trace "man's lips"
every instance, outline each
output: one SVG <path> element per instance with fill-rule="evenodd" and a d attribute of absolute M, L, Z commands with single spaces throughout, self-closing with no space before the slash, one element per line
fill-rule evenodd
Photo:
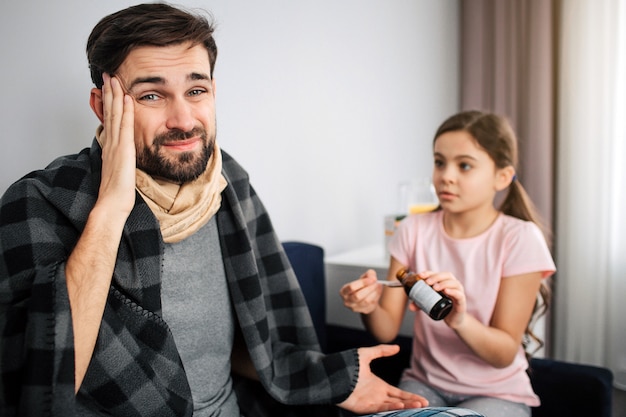
<path fill-rule="evenodd" d="M 165 148 L 180 151 L 188 151 L 194 149 L 201 140 L 198 136 L 190 139 L 178 140 L 162 144 Z"/>

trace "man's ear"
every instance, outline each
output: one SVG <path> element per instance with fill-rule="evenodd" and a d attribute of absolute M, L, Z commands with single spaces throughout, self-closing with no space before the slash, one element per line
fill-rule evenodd
<path fill-rule="evenodd" d="M 506 167 L 498 170 L 496 176 L 497 176 L 496 181 L 496 190 L 499 191 L 503 190 L 508 187 L 511 183 L 515 174 L 515 170 L 511 165 Z"/>
<path fill-rule="evenodd" d="M 90 106 L 95 114 L 97 116 L 101 123 L 104 123 L 104 113 L 103 109 L 102 90 L 97 88 L 92 88 L 90 95 L 90 101 L 89 99 Z"/>

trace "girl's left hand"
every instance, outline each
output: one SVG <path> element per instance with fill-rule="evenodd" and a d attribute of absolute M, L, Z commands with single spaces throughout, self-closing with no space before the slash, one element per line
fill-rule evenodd
<path fill-rule="evenodd" d="M 453 302 L 453 307 L 451 312 L 443 320 L 452 330 L 461 325 L 465 317 L 467 309 L 466 297 L 463 286 L 457 278 L 451 272 L 439 272 L 425 271 L 418 274 L 437 292 L 441 292 L 450 298 Z"/>

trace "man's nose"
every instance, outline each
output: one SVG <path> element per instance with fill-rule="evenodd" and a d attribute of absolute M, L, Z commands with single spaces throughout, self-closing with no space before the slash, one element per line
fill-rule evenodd
<path fill-rule="evenodd" d="M 169 129 L 177 129 L 186 132 L 192 130 L 195 125 L 193 117 L 191 104 L 182 99 L 176 99 L 169 102 L 168 104 L 166 126 Z"/>

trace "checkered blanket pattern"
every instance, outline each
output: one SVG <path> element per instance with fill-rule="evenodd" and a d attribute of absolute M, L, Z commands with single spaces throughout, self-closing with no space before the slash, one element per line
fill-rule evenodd
<path fill-rule="evenodd" d="M 462 408 L 440 407 L 425 407 L 427 408 L 413 409 L 409 409 L 378 413 L 371 416 L 398 417 L 484 417 L 480 414 L 471 410 Z"/>

